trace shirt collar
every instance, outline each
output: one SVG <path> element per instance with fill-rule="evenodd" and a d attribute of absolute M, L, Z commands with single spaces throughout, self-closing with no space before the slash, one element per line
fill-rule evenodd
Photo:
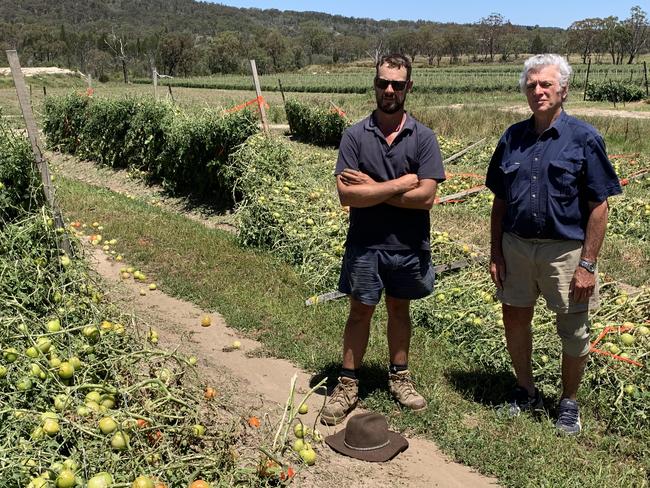
<path fill-rule="evenodd" d="M 559 115 L 551 125 L 545 132 L 554 131 L 559 137 L 568 119 L 568 116 L 563 108 Z M 534 116 L 532 115 L 528 120 L 528 124 L 526 130 L 531 133 L 536 135 L 534 121 Z"/>
<path fill-rule="evenodd" d="M 376 122 L 375 115 L 375 111 L 373 111 L 367 119 L 364 128 L 371 131 L 377 131 L 381 132 Z M 401 131 L 407 130 L 412 131 L 415 129 L 415 119 L 405 110 L 406 119 L 402 128 Z"/>

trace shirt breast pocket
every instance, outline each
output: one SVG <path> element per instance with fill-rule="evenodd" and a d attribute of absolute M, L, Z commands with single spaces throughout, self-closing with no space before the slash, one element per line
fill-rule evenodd
<path fill-rule="evenodd" d="M 503 161 L 500 167 L 504 179 L 507 201 L 511 202 L 516 199 L 517 195 L 522 191 L 518 187 L 522 185 L 516 180 L 519 173 L 520 166 L 520 162 L 511 160 L 507 161 Z"/>
<path fill-rule="evenodd" d="M 555 197 L 575 197 L 579 191 L 578 185 L 583 167 L 581 160 L 567 158 L 563 159 L 553 160 L 549 161 L 549 195 Z"/>

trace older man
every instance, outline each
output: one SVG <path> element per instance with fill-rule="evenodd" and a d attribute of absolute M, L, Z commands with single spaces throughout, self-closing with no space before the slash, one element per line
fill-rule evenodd
<path fill-rule="evenodd" d="M 542 398 L 534 383 L 531 360 L 532 350 L 531 322 L 537 297 L 541 293 L 549 308 L 557 313 L 557 331 L 562 341 L 562 392 L 556 428 L 563 433 L 576 434 L 582 429 L 576 396 L 589 351 L 589 329 L 588 310 L 598 304 L 597 259 L 605 233 L 608 216 L 608 197 L 621 193 L 619 181 L 607 156 L 603 139 L 593 127 L 564 113 L 563 104 L 567 97 L 571 68 L 563 57 L 552 54 L 532 56 L 525 63 L 519 84 L 533 113 L 531 118 L 508 128 L 499 141 L 489 166 L 486 183 L 495 195 L 491 217 L 491 257 L 490 272 L 501 300 L 507 345 L 517 379 L 508 410 L 514 416 L 522 411 L 542 408 Z"/>
<path fill-rule="evenodd" d="M 369 339 L 371 318 L 384 290 L 388 319 L 387 330 L 390 360 L 389 373 L 390 391 L 400 404 L 415 411 L 426 409 L 427 403 L 415 388 L 408 369 L 408 358 L 411 330 L 409 307 L 411 300 L 421 298 L 431 293 L 434 281 L 429 244 L 430 227 L 429 212 L 434 201 L 437 183 L 445 179 L 439 147 L 434 133 L 404 111 L 407 92 L 412 88 L 410 59 L 398 54 L 384 56 L 376 66 L 374 85 L 377 108 L 371 115 L 347 130 L 342 137 L 335 173 L 341 205 L 350 206 L 350 223 L 338 290 L 350 295 L 350 310 L 343 337 L 343 362 L 338 384 L 326 404 L 321 417 L 323 422 L 332 425 L 341 422 L 356 405 L 358 398 L 358 373 Z"/>

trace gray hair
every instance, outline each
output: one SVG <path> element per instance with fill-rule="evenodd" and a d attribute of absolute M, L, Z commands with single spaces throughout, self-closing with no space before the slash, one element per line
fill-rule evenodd
<path fill-rule="evenodd" d="M 543 67 L 553 65 L 558 67 L 559 73 L 559 84 L 561 88 L 567 87 L 569 83 L 569 79 L 572 73 L 572 68 L 564 57 L 556 54 L 538 54 L 527 59 L 524 64 L 524 69 L 520 77 L 519 83 L 521 92 L 525 94 L 528 75 L 530 71 L 537 71 Z"/>

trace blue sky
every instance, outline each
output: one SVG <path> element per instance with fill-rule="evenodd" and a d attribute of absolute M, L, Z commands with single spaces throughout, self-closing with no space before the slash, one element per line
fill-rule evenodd
<path fill-rule="evenodd" d="M 280 10 L 315 11 L 354 17 L 361 17 L 377 19 L 408 20 L 422 20 L 443 22 L 472 23 L 494 12 L 500 13 L 514 24 L 525 25 L 535 25 L 566 28 L 574 21 L 590 17 L 605 17 L 613 15 L 623 19 L 629 17 L 630 9 L 637 4 L 650 16 L 650 0 L 638 0 L 634 1 L 622 0 L 576 0 L 554 1 L 499 0 L 487 1 L 474 0 L 464 1 L 441 1 L 359 0 L 317 0 L 313 1 L 277 0 L 225 0 L 212 2 L 238 7 L 273 8 Z"/>

